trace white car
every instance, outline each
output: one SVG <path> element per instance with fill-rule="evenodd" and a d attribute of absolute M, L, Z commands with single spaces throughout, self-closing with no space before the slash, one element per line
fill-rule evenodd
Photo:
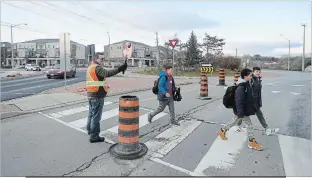
<path fill-rule="evenodd" d="M 34 64 L 26 64 L 25 67 L 26 72 L 27 71 L 31 70 L 32 71 L 41 71 L 41 69 L 38 65 Z"/>

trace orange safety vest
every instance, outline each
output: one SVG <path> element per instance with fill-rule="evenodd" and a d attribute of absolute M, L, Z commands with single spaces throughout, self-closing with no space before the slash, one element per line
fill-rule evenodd
<path fill-rule="evenodd" d="M 104 77 L 103 81 L 99 81 L 99 80 L 96 74 L 95 70 L 98 65 L 98 64 L 95 63 L 93 61 L 90 66 L 88 68 L 86 75 L 86 86 L 87 92 L 91 92 L 93 93 L 98 92 L 100 87 L 103 87 L 106 93 L 107 91 L 108 93 L 108 84 L 105 78 Z"/>

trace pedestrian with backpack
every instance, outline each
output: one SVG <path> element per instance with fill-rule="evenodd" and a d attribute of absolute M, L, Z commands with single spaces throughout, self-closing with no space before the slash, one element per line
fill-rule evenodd
<path fill-rule="evenodd" d="M 253 70 L 252 79 L 249 81 L 251 86 L 253 89 L 253 93 L 254 105 L 256 109 L 256 115 L 260 123 L 265 130 L 266 135 L 268 135 L 268 136 L 279 131 L 279 128 L 270 128 L 267 123 L 260 108 L 262 107 L 262 97 L 261 93 L 262 89 L 261 71 L 260 67 L 253 67 Z M 241 120 L 238 124 L 239 128 L 241 126 L 242 122 Z"/>
<path fill-rule="evenodd" d="M 235 115 L 235 119 L 228 124 L 223 127 L 225 128 L 221 128 L 217 133 L 221 138 L 223 140 L 227 140 L 226 133 L 230 128 L 236 125 L 241 121 L 245 122 L 247 126 L 248 142 L 248 147 L 262 152 L 263 148 L 260 144 L 258 144 L 254 136 L 254 130 L 250 117 L 251 115 L 255 115 L 256 111 L 256 109 L 254 105 L 253 93 L 252 88 L 249 83 L 252 77 L 252 71 L 249 69 L 243 69 L 240 74 L 243 81 L 237 83 L 237 87 L 232 87 L 235 89 L 234 102 L 233 110 Z"/>
<path fill-rule="evenodd" d="M 163 71 L 159 72 L 159 77 L 153 88 L 153 93 L 157 94 L 157 98 L 159 101 L 159 105 L 157 109 L 151 113 L 148 114 L 148 121 L 151 122 L 153 117 L 163 111 L 166 107 L 168 104 L 170 115 L 170 120 L 171 124 L 179 126 L 180 125 L 175 119 L 174 99 L 174 95 L 176 90 L 174 79 L 172 75 L 173 74 L 173 70 L 172 66 L 168 65 L 166 66 L 165 67 L 165 71 Z"/>

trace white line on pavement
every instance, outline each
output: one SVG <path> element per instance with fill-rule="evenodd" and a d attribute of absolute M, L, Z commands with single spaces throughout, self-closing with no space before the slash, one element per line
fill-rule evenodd
<path fill-rule="evenodd" d="M 227 169 L 233 166 L 235 162 L 235 158 L 240 152 L 243 147 L 243 146 L 247 139 L 246 129 L 242 128 L 243 132 L 234 132 L 238 129 L 236 127 L 232 127 L 227 133 L 228 140 L 223 140 L 218 136 L 215 140 L 206 154 L 202 159 L 195 169 L 194 172 L 201 173 L 203 173 L 207 168 L 212 167 L 219 169 Z"/>
<path fill-rule="evenodd" d="M 47 114 L 41 113 L 43 112 L 37 112 L 40 114 L 46 117 L 62 124 L 68 127 L 72 128 L 85 134 L 88 134 L 86 130 L 81 129 L 69 124 L 69 123 L 63 121 L 59 119 L 53 117 Z M 106 142 L 110 144 L 114 144 L 115 142 L 109 139 L 105 138 L 105 142 Z"/>
<path fill-rule="evenodd" d="M 102 114 L 101 121 L 103 121 L 109 119 L 113 117 L 118 116 L 119 112 L 119 108 L 114 108 L 114 109 L 107 111 L 103 112 Z M 70 124 L 78 128 L 82 128 L 86 126 L 87 125 L 87 121 L 88 117 L 84 117 L 86 118 L 79 119 L 69 123 Z"/>
<path fill-rule="evenodd" d="M 40 76 L 35 76 L 33 77 L 19 79 L 5 80 L 1 80 L 2 85 L 3 84 L 7 84 L 21 81 L 25 81 L 32 80 L 41 79 L 42 77 L 42 79 L 46 77 Z"/>
<path fill-rule="evenodd" d="M 190 171 L 175 165 L 169 163 L 162 160 L 158 158 L 150 158 L 150 160 L 164 165 L 172 168 L 179 171 L 192 176 L 206 176 L 206 175 L 198 173 L 192 172 Z"/>
<path fill-rule="evenodd" d="M 285 172 L 286 176 L 288 177 L 307 176 L 311 176 L 311 169 L 312 165 L 311 160 L 311 140 L 296 137 L 292 137 L 278 134 L 278 137 L 282 154 Z"/>
<path fill-rule="evenodd" d="M 139 128 L 141 128 L 149 123 L 148 120 L 148 114 L 150 113 L 146 113 L 146 114 L 140 116 L 139 119 Z M 118 125 L 109 129 L 107 129 L 107 131 L 113 133 L 118 134 Z M 155 121 L 162 117 L 166 115 L 166 113 L 162 112 L 158 114 L 153 118 L 153 121 Z"/>
<path fill-rule="evenodd" d="M 89 107 L 88 109 L 89 106 L 81 106 L 83 107 L 78 107 L 67 110 L 62 111 L 54 113 L 48 114 L 51 116 L 55 118 L 61 118 L 61 117 L 70 115 L 78 113 L 85 111 L 88 111 Z M 105 101 L 104 104 L 104 106 L 114 103 L 110 101 Z"/>
<path fill-rule="evenodd" d="M 303 85 L 291 85 L 294 87 L 301 87 L 305 85 Z"/>
<path fill-rule="evenodd" d="M 290 92 L 291 94 L 296 95 L 300 95 L 302 93 Z"/>
<path fill-rule="evenodd" d="M 272 93 L 276 93 L 274 94 L 279 93 L 282 91 L 272 91 Z"/>
<path fill-rule="evenodd" d="M 191 134 L 201 123 L 200 121 L 191 120 L 187 121 L 188 120 L 185 120 L 181 121 L 180 126 L 172 126 L 168 129 L 158 135 L 153 139 L 149 140 L 146 144 L 151 152 L 151 156 L 161 158 L 168 154 L 171 150 L 172 150 L 181 142 Z"/>
<path fill-rule="evenodd" d="M 14 90 L 7 91 L 5 92 L 1 92 L 1 94 L 8 93 L 12 93 L 13 92 L 26 90 L 34 88 L 39 88 L 47 86 L 55 85 L 56 84 L 60 84 L 58 83 L 50 83 L 52 84 L 40 85 L 29 87 L 26 88 L 26 87 Z M 75 79 L 70 79 L 66 81 L 68 82 L 76 80 L 79 80 L 79 78 L 73 78 Z"/>
<path fill-rule="evenodd" d="M 1 87 L 2 89 L 6 88 L 10 88 L 11 87 L 25 85 L 25 83 L 30 84 L 44 82 L 41 80 L 37 81 L 39 80 L 33 80 L 35 81 L 21 82 L 20 82 L 16 84 L 10 85 L 6 85 Z"/>

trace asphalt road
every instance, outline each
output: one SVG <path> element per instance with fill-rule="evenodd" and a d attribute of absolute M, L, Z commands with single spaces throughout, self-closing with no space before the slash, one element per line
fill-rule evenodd
<path fill-rule="evenodd" d="M 5 80 L 1 81 L 1 101 L 4 101 L 13 99 L 27 96 L 39 93 L 48 89 L 64 86 L 66 80 L 62 79 L 47 79 L 46 75 L 43 75 L 39 76 L 31 77 L 20 79 Z M 67 78 L 66 81 L 67 84 L 72 84 L 86 80 L 85 79 L 85 71 L 83 71 L 77 70 L 77 72 L 75 78 Z"/>
<path fill-rule="evenodd" d="M 268 123 L 272 127 L 280 127 L 279 135 L 266 136 L 256 116 L 252 116 L 257 141 L 263 145 L 265 150 L 261 152 L 252 150 L 247 147 L 247 137 L 246 130 L 239 132 L 234 128 L 229 131 L 228 140 L 224 141 L 217 137 L 216 132 L 224 123 L 230 122 L 232 115 L 231 110 L 224 108 L 221 99 L 225 91 L 223 86 L 209 85 L 209 96 L 213 99 L 204 101 L 197 99 L 199 92 L 199 84 L 182 86 L 183 101 L 175 103 L 176 117 L 180 119 L 181 126 L 169 126 L 168 108 L 151 123 L 147 122 L 146 114 L 157 108 L 158 103 L 151 91 L 138 92 L 130 94 L 140 97 L 140 142 L 146 144 L 150 150 L 143 158 L 129 161 L 115 159 L 109 154 L 108 150 L 112 143 L 117 142 L 118 107 L 118 96 L 108 97 L 105 104 L 101 124 L 101 134 L 106 137 L 106 143 L 89 144 L 85 128 L 88 109 L 87 103 L 18 117 L 1 121 L 1 176 L 60 176 L 64 175 L 75 176 L 193 176 L 201 175 L 220 176 L 311 176 L 311 73 L 271 71 L 269 75 L 264 74 L 263 83 L 263 106 L 262 110 Z"/>

